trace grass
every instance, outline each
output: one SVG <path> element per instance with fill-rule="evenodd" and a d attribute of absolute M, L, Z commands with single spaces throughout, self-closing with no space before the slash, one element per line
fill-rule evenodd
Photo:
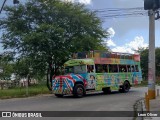
<path fill-rule="evenodd" d="M 0 99 L 13 98 L 23 97 L 27 97 L 26 93 L 26 89 L 25 87 L 21 88 L 23 87 L 16 87 L 18 88 L 14 88 L 8 89 L 0 90 Z M 28 91 L 28 96 L 32 96 L 40 94 L 48 94 L 50 93 L 46 85 L 32 85 L 34 86 L 29 86 Z"/>
<path fill-rule="evenodd" d="M 135 87 L 147 87 L 148 85 L 148 81 L 146 80 L 144 80 L 140 83 L 142 84 L 134 85 L 131 86 Z M 156 81 L 156 85 L 160 86 L 160 80 L 158 78 Z"/>

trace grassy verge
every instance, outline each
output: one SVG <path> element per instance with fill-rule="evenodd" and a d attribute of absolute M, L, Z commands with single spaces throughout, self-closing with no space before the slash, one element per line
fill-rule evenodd
<path fill-rule="evenodd" d="M 147 87 L 148 85 L 148 81 L 146 80 L 144 80 L 140 83 L 142 84 L 134 85 L 131 86 L 135 87 Z M 159 85 L 160 87 L 160 80 L 156 80 L 156 85 Z"/>
<path fill-rule="evenodd" d="M 18 88 L 14 88 L 8 89 L 0 90 L 0 99 L 12 98 L 23 97 L 27 97 L 26 94 L 26 88 L 25 87 L 21 88 L 22 87 L 16 87 Z M 47 85 L 36 85 L 28 87 L 28 96 L 32 96 L 40 94 L 46 94 L 50 93 L 47 87 L 45 86 Z"/>

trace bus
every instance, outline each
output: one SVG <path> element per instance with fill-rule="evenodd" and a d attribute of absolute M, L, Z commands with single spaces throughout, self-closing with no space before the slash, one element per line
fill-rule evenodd
<path fill-rule="evenodd" d="M 117 52 L 95 51 L 94 51 L 89 51 L 91 52 L 81 52 L 74 54 L 72 59 L 69 60 L 64 63 L 65 74 L 54 77 L 53 76 L 52 85 L 52 89 L 54 94 L 58 97 L 62 97 L 65 95 L 73 95 L 76 97 L 83 97 L 86 93 L 91 92 L 95 92 L 102 91 L 105 93 L 109 93 L 112 91 L 117 90 L 121 92 L 128 92 L 130 89 L 132 85 L 136 85 L 141 83 L 142 79 L 142 74 L 140 64 L 140 55 L 138 54 L 119 53 Z"/>

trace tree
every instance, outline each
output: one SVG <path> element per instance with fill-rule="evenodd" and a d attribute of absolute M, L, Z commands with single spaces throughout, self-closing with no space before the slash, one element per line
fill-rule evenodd
<path fill-rule="evenodd" d="M 148 55 L 149 49 L 148 48 L 144 49 L 145 48 L 138 48 L 140 49 L 136 52 L 139 52 L 141 57 L 141 65 L 143 78 L 146 80 L 148 79 Z M 155 65 L 157 66 L 155 66 L 156 70 L 156 77 L 159 77 L 160 75 L 160 49 L 158 46 L 155 50 L 155 63 L 156 61 Z"/>
<path fill-rule="evenodd" d="M 155 61 L 156 63 L 155 62 L 156 68 L 156 76 L 159 77 L 160 77 L 160 48 L 158 46 L 155 50 L 155 54 L 156 56 Z"/>
<path fill-rule="evenodd" d="M 3 44 L 4 49 L 11 49 L 19 55 L 15 59 L 29 58 L 31 65 L 34 69 L 40 69 L 42 71 L 47 73 L 47 85 L 50 91 L 51 89 L 49 84 L 49 80 L 51 82 L 53 74 L 57 75 L 58 71 L 65 61 L 70 58 L 71 53 L 81 51 L 87 51 L 95 49 L 106 49 L 102 44 L 102 38 L 106 37 L 106 32 L 102 29 L 100 20 L 95 13 L 86 9 L 84 5 L 68 3 L 57 0 L 30 0 L 25 4 L 20 4 L 15 7 L 8 6 L 4 9 L 8 15 L 2 20 L 0 20 L 0 28 L 4 30 L 1 43 Z"/>
<path fill-rule="evenodd" d="M 139 50 L 137 51 L 140 55 L 141 59 L 141 63 L 142 75 L 143 79 L 146 80 L 148 79 L 148 48 L 139 48 Z"/>
<path fill-rule="evenodd" d="M 0 74 L 0 79 L 4 80 L 8 79 L 6 80 L 10 79 L 11 75 L 12 74 L 14 70 L 13 69 L 13 63 L 9 61 L 11 61 L 13 57 L 13 53 L 8 51 L 3 53 L 0 55 L 0 66 L 2 70 Z"/>

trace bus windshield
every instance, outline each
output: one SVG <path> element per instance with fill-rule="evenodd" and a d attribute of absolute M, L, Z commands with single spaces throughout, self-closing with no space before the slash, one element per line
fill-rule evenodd
<path fill-rule="evenodd" d="M 65 69 L 65 74 L 72 73 L 78 74 L 81 73 L 86 73 L 87 72 L 86 69 L 86 65 L 79 65 L 77 66 L 66 66 Z"/>

